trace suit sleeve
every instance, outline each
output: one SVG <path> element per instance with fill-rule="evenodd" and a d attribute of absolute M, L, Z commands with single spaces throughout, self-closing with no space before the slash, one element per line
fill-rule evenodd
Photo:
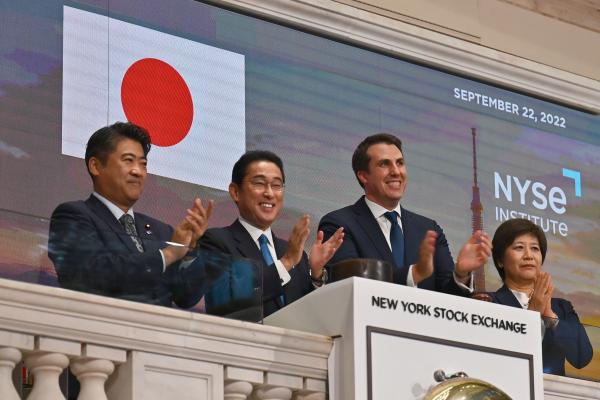
<path fill-rule="evenodd" d="M 361 258 L 358 247 L 351 229 L 345 224 L 342 221 L 339 217 L 331 213 L 324 216 L 321 220 L 319 224 L 318 230 L 322 230 L 324 233 L 324 242 L 328 240 L 340 227 L 344 227 L 344 238 L 342 244 L 328 263 L 328 266 L 344 260 L 357 258 Z"/>
<path fill-rule="evenodd" d="M 551 340 L 564 354 L 568 362 L 576 368 L 583 368 L 591 361 L 593 354 L 593 349 L 587 334 L 576 313 L 571 303 L 562 299 L 557 305 L 562 309 L 554 311 L 559 315 L 564 315 L 559 321 L 555 329 L 547 329 L 543 339 L 547 340 Z"/>
<path fill-rule="evenodd" d="M 202 250 L 216 253 L 231 254 L 231 252 L 225 240 L 221 239 L 217 231 L 213 229 L 207 229 L 198 242 L 198 249 Z"/>
<path fill-rule="evenodd" d="M 454 262 L 452 258 L 447 240 L 441 227 L 435 222 L 433 229 L 437 232 L 438 236 L 436 243 L 436 247 L 435 251 L 434 260 L 435 290 L 441 292 L 450 294 L 466 296 L 470 293 L 464 290 L 457 285 L 454 279 L 453 273 L 454 269 Z"/>
<path fill-rule="evenodd" d="M 163 271 L 162 259 L 158 249 L 141 253 L 129 251 L 120 243 L 112 243 L 106 239 L 109 235 L 102 235 L 98 228 L 89 216 L 71 203 L 65 203 L 56 208 L 51 218 L 49 235 L 48 254 L 54 264 L 61 287 L 76 290 L 106 295 L 119 291 L 126 287 L 138 284 L 143 286 L 154 283 L 162 277 Z M 115 242 L 120 240 L 117 235 L 113 235 Z"/>
<path fill-rule="evenodd" d="M 208 229 L 199 241 L 199 249 L 211 252 L 215 254 L 226 254 L 230 260 L 236 257 L 236 253 L 232 248 L 233 244 L 230 242 L 234 239 L 228 239 L 226 233 L 223 229 Z M 263 300 L 268 300 L 277 297 L 283 293 L 283 289 L 279 275 L 274 264 L 267 266 L 260 260 L 254 260 L 255 264 L 259 264 L 261 268 L 260 272 L 262 276 L 261 280 L 262 284 Z"/>
<path fill-rule="evenodd" d="M 183 266 L 180 261 L 167 268 L 164 275 L 169 285 L 172 296 L 172 301 L 178 306 L 182 308 L 190 308 L 197 304 L 206 293 L 211 282 L 213 276 L 210 262 L 203 257 L 195 257 L 191 263 L 187 263 Z"/>

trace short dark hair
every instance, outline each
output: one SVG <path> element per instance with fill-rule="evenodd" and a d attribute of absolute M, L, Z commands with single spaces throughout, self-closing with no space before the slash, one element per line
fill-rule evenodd
<path fill-rule="evenodd" d="M 355 175 L 361 187 L 364 187 L 357 174 L 360 171 L 368 171 L 369 167 L 370 158 L 367 153 L 368 149 L 373 145 L 383 143 L 394 145 L 402 152 L 402 144 L 401 140 L 392 134 L 384 133 L 379 133 L 366 137 L 356 148 L 352 157 L 352 167 Z"/>
<path fill-rule="evenodd" d="M 501 278 L 504 282 L 505 276 L 504 269 L 498 266 L 502 263 L 505 251 L 514 241 L 518 237 L 524 234 L 532 234 L 537 238 L 542 256 L 542 263 L 544 262 L 547 249 L 547 239 L 542 229 L 537 225 L 527 219 L 519 218 L 514 219 L 510 219 L 504 222 L 497 228 L 492 241 L 492 255 L 494 264 Z"/>
<path fill-rule="evenodd" d="M 85 159 L 86 167 L 89 173 L 88 161 L 93 157 L 97 158 L 104 166 L 109 156 L 116 148 L 118 143 L 122 140 L 127 138 L 136 141 L 141 144 L 145 157 L 151 149 L 151 139 L 149 134 L 145 128 L 129 122 L 117 122 L 113 124 L 99 129 L 91 135 L 86 146 Z"/>
<path fill-rule="evenodd" d="M 232 172 L 232 182 L 239 186 L 241 185 L 247 173 L 249 165 L 255 162 L 262 161 L 272 162 L 280 169 L 283 181 L 285 184 L 285 175 L 282 160 L 273 152 L 262 150 L 252 150 L 254 151 L 249 151 L 242 155 L 238 161 L 234 165 Z"/>

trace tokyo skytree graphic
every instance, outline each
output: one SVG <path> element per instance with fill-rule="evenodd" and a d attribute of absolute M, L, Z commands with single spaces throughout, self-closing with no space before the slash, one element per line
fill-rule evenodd
<path fill-rule="evenodd" d="M 476 128 L 471 128 L 472 138 L 473 175 L 472 198 L 470 206 L 471 212 L 472 234 L 479 230 L 483 230 L 483 206 L 481 202 L 479 186 L 478 186 L 477 163 L 476 130 Z M 473 272 L 473 281 L 474 293 L 472 297 L 480 300 L 491 301 L 490 296 L 486 293 L 485 284 L 485 263 Z"/>

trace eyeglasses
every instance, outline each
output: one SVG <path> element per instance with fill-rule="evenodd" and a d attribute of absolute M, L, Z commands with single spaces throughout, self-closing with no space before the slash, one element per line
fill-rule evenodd
<path fill-rule="evenodd" d="M 262 180 L 250 180 L 249 183 L 253 190 L 263 192 L 267 191 L 269 186 L 273 192 L 282 192 L 285 186 L 282 182 L 278 181 L 267 182 Z"/>

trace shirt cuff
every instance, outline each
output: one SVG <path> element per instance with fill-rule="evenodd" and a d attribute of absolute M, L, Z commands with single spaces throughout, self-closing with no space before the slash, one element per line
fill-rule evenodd
<path fill-rule="evenodd" d="M 556 328 L 559 322 L 559 319 L 557 318 L 541 317 L 543 322 L 544 327 L 551 330 L 557 329 Z"/>
<path fill-rule="evenodd" d="M 283 264 L 280 260 L 276 260 L 274 263 L 281 281 L 281 285 L 283 286 L 288 283 L 291 279 L 291 277 L 289 273 Z"/>
<path fill-rule="evenodd" d="M 468 286 L 460 281 L 456 274 L 456 273 L 453 272 L 453 276 L 454 280 L 458 287 L 469 293 L 473 293 L 474 292 L 473 283 L 474 279 L 473 278 L 473 274 L 471 271 L 469 278 L 469 284 Z"/>
<path fill-rule="evenodd" d="M 541 335 L 542 339 L 543 339 L 547 328 L 545 322 L 543 318 L 541 318 Z"/>
<path fill-rule="evenodd" d="M 166 264 L 164 255 L 161 249 L 159 249 L 160 254 L 161 256 L 163 268 L 163 271 L 162 272 L 164 273 L 166 268 Z"/>
<path fill-rule="evenodd" d="M 409 267 L 407 277 L 406 286 L 413 287 L 418 287 L 417 284 L 415 284 L 413 277 L 412 271 L 413 271 L 414 264 Z"/>

